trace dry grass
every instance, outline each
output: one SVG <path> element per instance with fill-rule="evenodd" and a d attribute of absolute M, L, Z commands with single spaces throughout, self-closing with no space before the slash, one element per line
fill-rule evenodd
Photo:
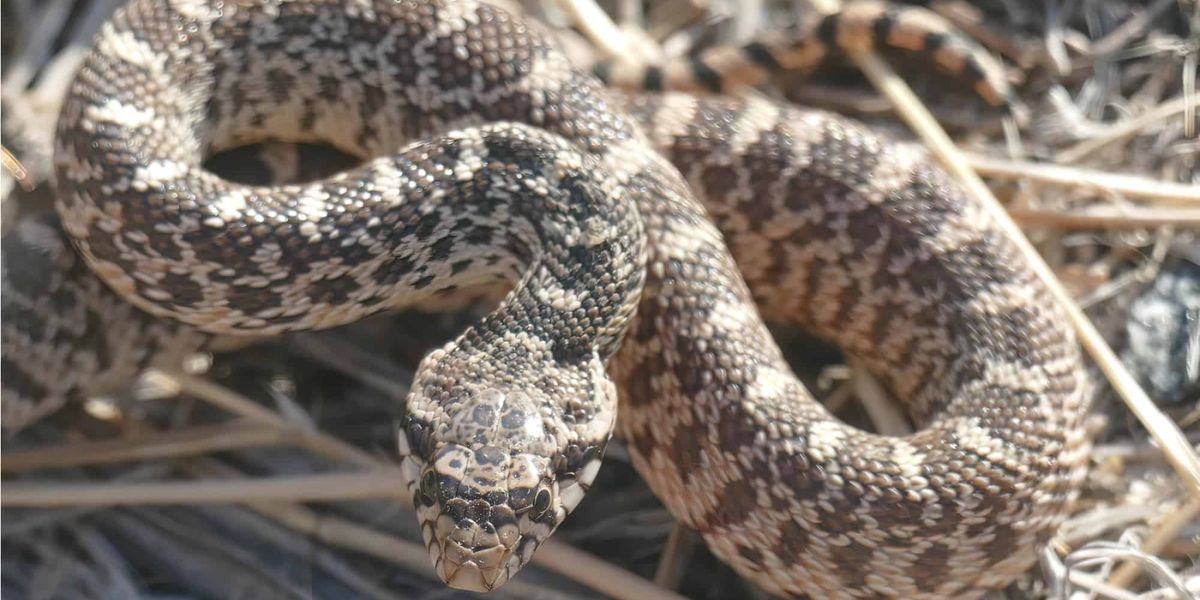
<path fill-rule="evenodd" d="M 1183 264 L 1200 262 L 1200 144 L 1196 138 L 1196 62 L 1200 47 L 1200 6 L 1176 0 L 1055 3 L 1036 11 L 1011 2 L 983 10 L 944 0 L 931 4 L 1014 64 L 1033 121 L 1021 127 L 954 106 L 979 106 L 901 60 L 901 76 L 871 55 L 854 57 L 867 82 L 833 69 L 800 86 L 786 79 L 766 92 L 831 103 L 906 137 L 918 137 L 1005 221 L 1043 267 L 1099 366 L 1094 467 L 1075 513 L 1035 569 L 1008 591 L 1007 598 L 1081 594 L 1112 598 L 1168 598 L 1199 590 L 1200 525 L 1197 397 L 1156 404 L 1117 357 L 1129 357 L 1130 304 Z M 3 594 L 11 596 L 125 597 L 166 594 L 272 597 L 458 597 L 434 581 L 412 515 L 396 494 L 391 421 L 421 353 L 458 332 L 473 316 L 399 316 L 321 334 L 298 335 L 214 357 L 205 374 L 151 374 L 128 398 L 104 399 L 65 411 L 4 443 Z M 536 564 L 499 593 L 518 597 L 725 597 L 758 594 L 710 556 L 699 540 L 674 523 L 636 477 L 617 443 L 590 498 L 536 557 Z M 117 2 L 6 0 L 3 10 L 4 223 L 46 201 L 50 131 L 58 100 L 90 35 Z M 527 9 L 560 28 L 575 21 L 588 42 L 572 46 L 605 54 L 667 55 L 755 31 L 792 14 L 783 2 L 719 3 L 667 0 L 644 7 L 631 0 L 614 0 L 603 7 L 619 18 L 615 25 L 593 1 L 527 2 Z M 906 427 L 862 371 L 832 365 L 822 377 L 840 414 L 891 432 Z M 1200 379 L 1200 308 L 1196 308 L 1186 347 L 1187 367 Z"/>

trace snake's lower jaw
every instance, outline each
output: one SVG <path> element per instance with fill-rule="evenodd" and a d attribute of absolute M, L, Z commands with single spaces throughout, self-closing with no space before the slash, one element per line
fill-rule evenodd
<path fill-rule="evenodd" d="M 469 518 L 455 519 L 446 514 L 438 514 L 433 520 L 422 525 L 427 534 L 426 542 L 435 572 L 448 586 L 466 591 L 486 592 L 501 586 L 519 571 L 550 532 L 548 527 L 534 535 L 522 535 L 512 523 L 501 525 L 498 529 L 494 522 L 486 520 L 475 521 Z"/>
<path fill-rule="evenodd" d="M 512 574 L 509 563 L 512 551 L 502 546 L 498 546 L 480 551 L 472 551 L 461 546 L 452 540 L 447 540 L 442 549 L 441 556 L 436 558 L 435 568 L 439 577 L 450 587 L 466 591 L 485 592 L 490 591 L 504 584 Z M 519 564 L 511 565 L 514 569 L 519 568 Z"/>
<path fill-rule="evenodd" d="M 454 565 L 445 560 L 439 570 L 439 575 L 449 587 L 465 591 L 482 592 L 491 591 L 498 583 L 499 571 L 494 569 L 482 569 L 472 561 L 459 565 Z"/>

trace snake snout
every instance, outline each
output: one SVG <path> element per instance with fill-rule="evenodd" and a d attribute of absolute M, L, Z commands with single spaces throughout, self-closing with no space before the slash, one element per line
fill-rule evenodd
<path fill-rule="evenodd" d="M 426 544 L 438 576 L 450 586 L 471 591 L 487 591 L 502 585 L 526 563 L 566 514 L 558 498 L 557 486 L 545 458 L 505 450 L 495 446 L 469 447 L 451 442 L 438 448 L 417 481 L 415 495 L 416 506 Z"/>
<path fill-rule="evenodd" d="M 438 521 L 440 559 L 435 562 L 439 577 L 452 587 L 473 591 L 487 591 L 504 583 L 520 566 L 520 561 L 513 561 L 515 550 L 522 536 L 517 531 L 515 523 L 503 523 L 512 520 L 511 510 L 499 506 L 494 516 L 490 506 L 482 507 L 477 505 L 487 503 L 482 500 L 467 502 L 457 499 L 447 512 L 454 513 L 460 512 L 454 504 L 466 504 L 466 515 L 456 521 L 451 515 L 442 515 Z M 502 522 L 501 526 L 497 529 L 496 522 Z"/>
<path fill-rule="evenodd" d="M 529 561 L 540 544 L 547 539 L 557 524 L 553 509 L 547 509 L 540 515 L 535 515 L 536 508 L 528 507 L 518 515 L 509 504 L 492 505 L 483 499 L 468 500 L 456 498 L 450 500 L 434 522 L 429 550 L 439 577 L 451 587 L 472 591 L 488 591 L 501 585 L 514 575 Z"/>

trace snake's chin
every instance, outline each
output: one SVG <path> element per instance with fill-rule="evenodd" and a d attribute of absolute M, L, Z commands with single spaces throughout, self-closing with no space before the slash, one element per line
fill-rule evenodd
<path fill-rule="evenodd" d="M 438 576 L 449 586 L 461 590 L 480 592 L 490 591 L 504 584 L 521 565 L 517 560 L 512 549 L 500 545 L 484 549 L 473 548 L 450 538 L 445 538 L 432 545 L 430 550 Z"/>
<path fill-rule="evenodd" d="M 456 566 L 447 561 L 442 563 L 443 568 L 439 569 L 439 576 L 449 587 L 465 591 L 482 592 L 487 592 L 503 584 L 508 578 L 503 570 L 495 568 L 483 567 L 472 561 Z"/>
<path fill-rule="evenodd" d="M 444 513 L 433 516 L 428 513 L 437 511 L 419 510 L 423 530 L 428 538 L 427 546 L 436 574 L 450 587 L 467 591 L 486 592 L 501 586 L 519 571 L 554 528 L 543 526 L 540 531 L 532 535 L 519 535 L 497 541 L 496 536 L 486 524 L 481 525 L 466 519 L 455 523 L 453 519 Z"/>

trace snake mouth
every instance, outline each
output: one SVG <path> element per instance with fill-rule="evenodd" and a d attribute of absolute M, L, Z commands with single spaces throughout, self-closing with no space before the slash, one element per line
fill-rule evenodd
<path fill-rule="evenodd" d="M 446 539 L 441 545 L 440 557 L 435 558 L 436 570 L 439 577 L 450 587 L 466 591 L 487 592 L 504 584 L 509 579 L 509 570 L 506 565 L 513 551 L 501 545 L 489 547 L 471 547 L 452 539 Z"/>
<path fill-rule="evenodd" d="M 526 562 L 538 544 L 538 538 L 519 534 L 515 524 L 501 525 L 499 532 L 493 522 L 468 518 L 457 519 L 443 513 L 424 527 L 429 530 L 427 544 L 437 575 L 450 587 L 467 591 L 486 592 L 501 586 Z M 499 512 L 508 512 L 504 507 Z M 518 550 L 524 551 L 518 556 Z"/>

